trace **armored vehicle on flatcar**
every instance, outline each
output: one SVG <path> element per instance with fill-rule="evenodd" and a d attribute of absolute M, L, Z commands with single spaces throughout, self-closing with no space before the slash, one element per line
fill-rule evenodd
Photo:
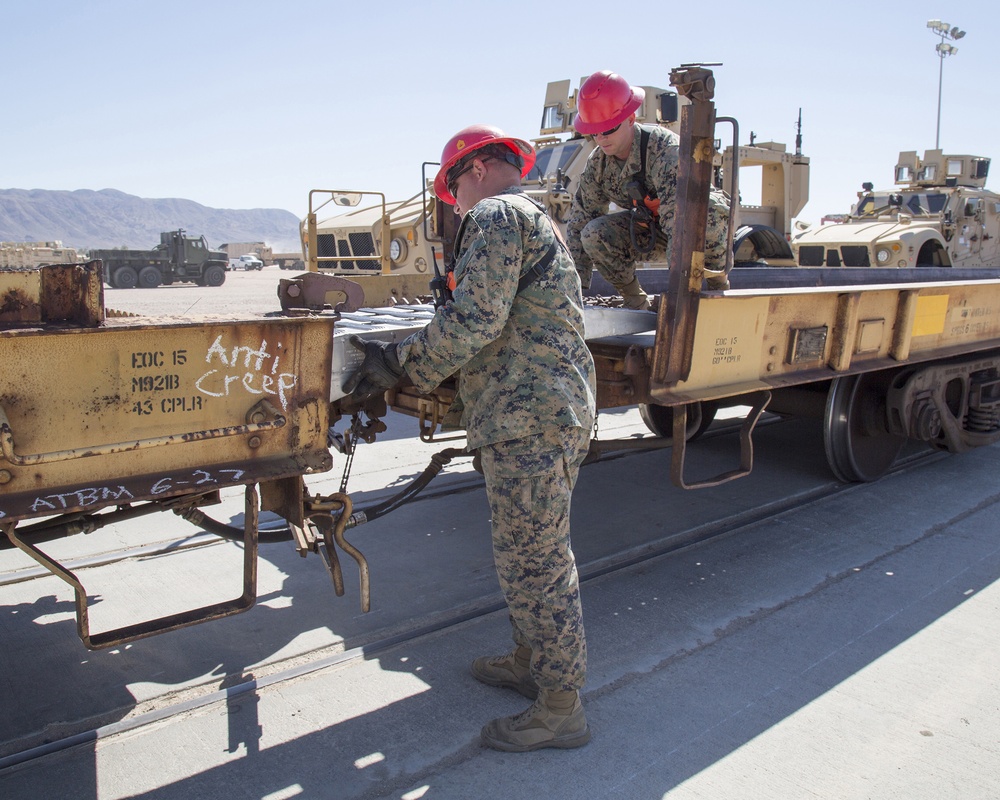
<path fill-rule="evenodd" d="M 991 159 L 969 155 L 946 155 L 940 150 L 928 150 L 920 159 L 915 151 L 901 152 L 895 170 L 896 190 L 876 191 L 867 183 L 846 220 L 797 233 L 791 240 L 798 265 L 806 267 L 884 267 L 888 268 L 996 266 L 1000 261 L 1000 195 L 984 188 Z"/>
<path fill-rule="evenodd" d="M 314 191 L 310 196 L 309 212 L 301 226 L 303 249 L 311 268 L 352 279 L 362 285 L 371 305 L 380 305 L 427 294 L 427 284 L 436 267 L 443 271 L 457 223 L 451 206 L 438 200 L 425 188 L 403 202 L 388 202 L 381 192 L 344 190 Z M 795 264 L 788 242 L 793 221 L 808 201 L 809 159 L 801 153 L 800 136 L 794 153 L 787 152 L 784 143 L 768 142 L 736 146 L 738 131 L 734 123 L 734 144 L 713 157 L 713 186 L 735 195 L 734 257 L 736 261 L 788 266 Z M 544 204 L 552 219 L 562 227 L 568 214 L 576 184 L 595 145 L 593 137 L 580 135 L 573 127 L 577 104 L 577 90 L 571 93 L 569 80 L 548 83 L 538 138 L 532 140 L 537 152 L 535 165 L 522 182 L 525 191 Z M 681 110 L 688 101 L 671 90 L 645 85 L 645 100 L 635 113 L 638 124 L 661 125 L 678 133 Z M 737 176 L 742 170 L 759 169 L 759 204 L 741 203 Z M 643 266 L 667 266 L 650 261 Z M 421 185 L 429 185 L 425 174 Z"/>

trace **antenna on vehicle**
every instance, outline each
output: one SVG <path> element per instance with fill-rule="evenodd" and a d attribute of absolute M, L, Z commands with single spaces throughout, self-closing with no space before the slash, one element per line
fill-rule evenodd
<path fill-rule="evenodd" d="M 800 106 L 797 123 L 796 146 L 795 156 L 802 156 L 802 151 L 801 147 L 802 143 L 802 110 Z"/>

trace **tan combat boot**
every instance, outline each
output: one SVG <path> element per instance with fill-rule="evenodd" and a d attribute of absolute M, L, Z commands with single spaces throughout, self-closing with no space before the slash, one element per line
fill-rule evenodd
<path fill-rule="evenodd" d="M 573 748 L 582 746 L 590 741 L 590 731 L 578 692 L 548 692 L 542 691 L 531 707 L 518 715 L 493 720 L 484 727 L 481 734 L 482 742 L 495 749 L 514 752 L 523 752 L 546 748 Z"/>
<path fill-rule="evenodd" d="M 629 283 L 615 287 L 623 297 L 624 304 L 626 308 L 640 310 L 650 310 L 650 299 L 640 285 L 638 278 L 634 278 Z"/>
<path fill-rule="evenodd" d="M 472 675 L 478 680 L 488 685 L 513 689 L 529 699 L 535 699 L 538 694 L 538 688 L 530 673 L 530 664 L 531 652 L 529 648 L 518 647 L 511 653 L 498 657 L 482 657 L 475 660 L 471 667 Z"/>

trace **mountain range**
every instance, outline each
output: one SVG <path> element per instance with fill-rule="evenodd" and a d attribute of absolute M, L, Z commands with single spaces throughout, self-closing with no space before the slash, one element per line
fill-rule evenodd
<path fill-rule="evenodd" d="M 277 253 L 300 250 L 299 220 L 292 212 L 280 209 L 214 209 L 186 199 L 146 199 L 112 189 L 63 191 L 49 190 L 0 189 L 0 241 L 60 241 L 65 246 L 79 249 L 125 247 L 135 249 L 149 249 L 160 241 L 160 232 L 182 228 L 192 235 L 205 235 L 210 248 L 233 242 L 265 242 Z"/>

